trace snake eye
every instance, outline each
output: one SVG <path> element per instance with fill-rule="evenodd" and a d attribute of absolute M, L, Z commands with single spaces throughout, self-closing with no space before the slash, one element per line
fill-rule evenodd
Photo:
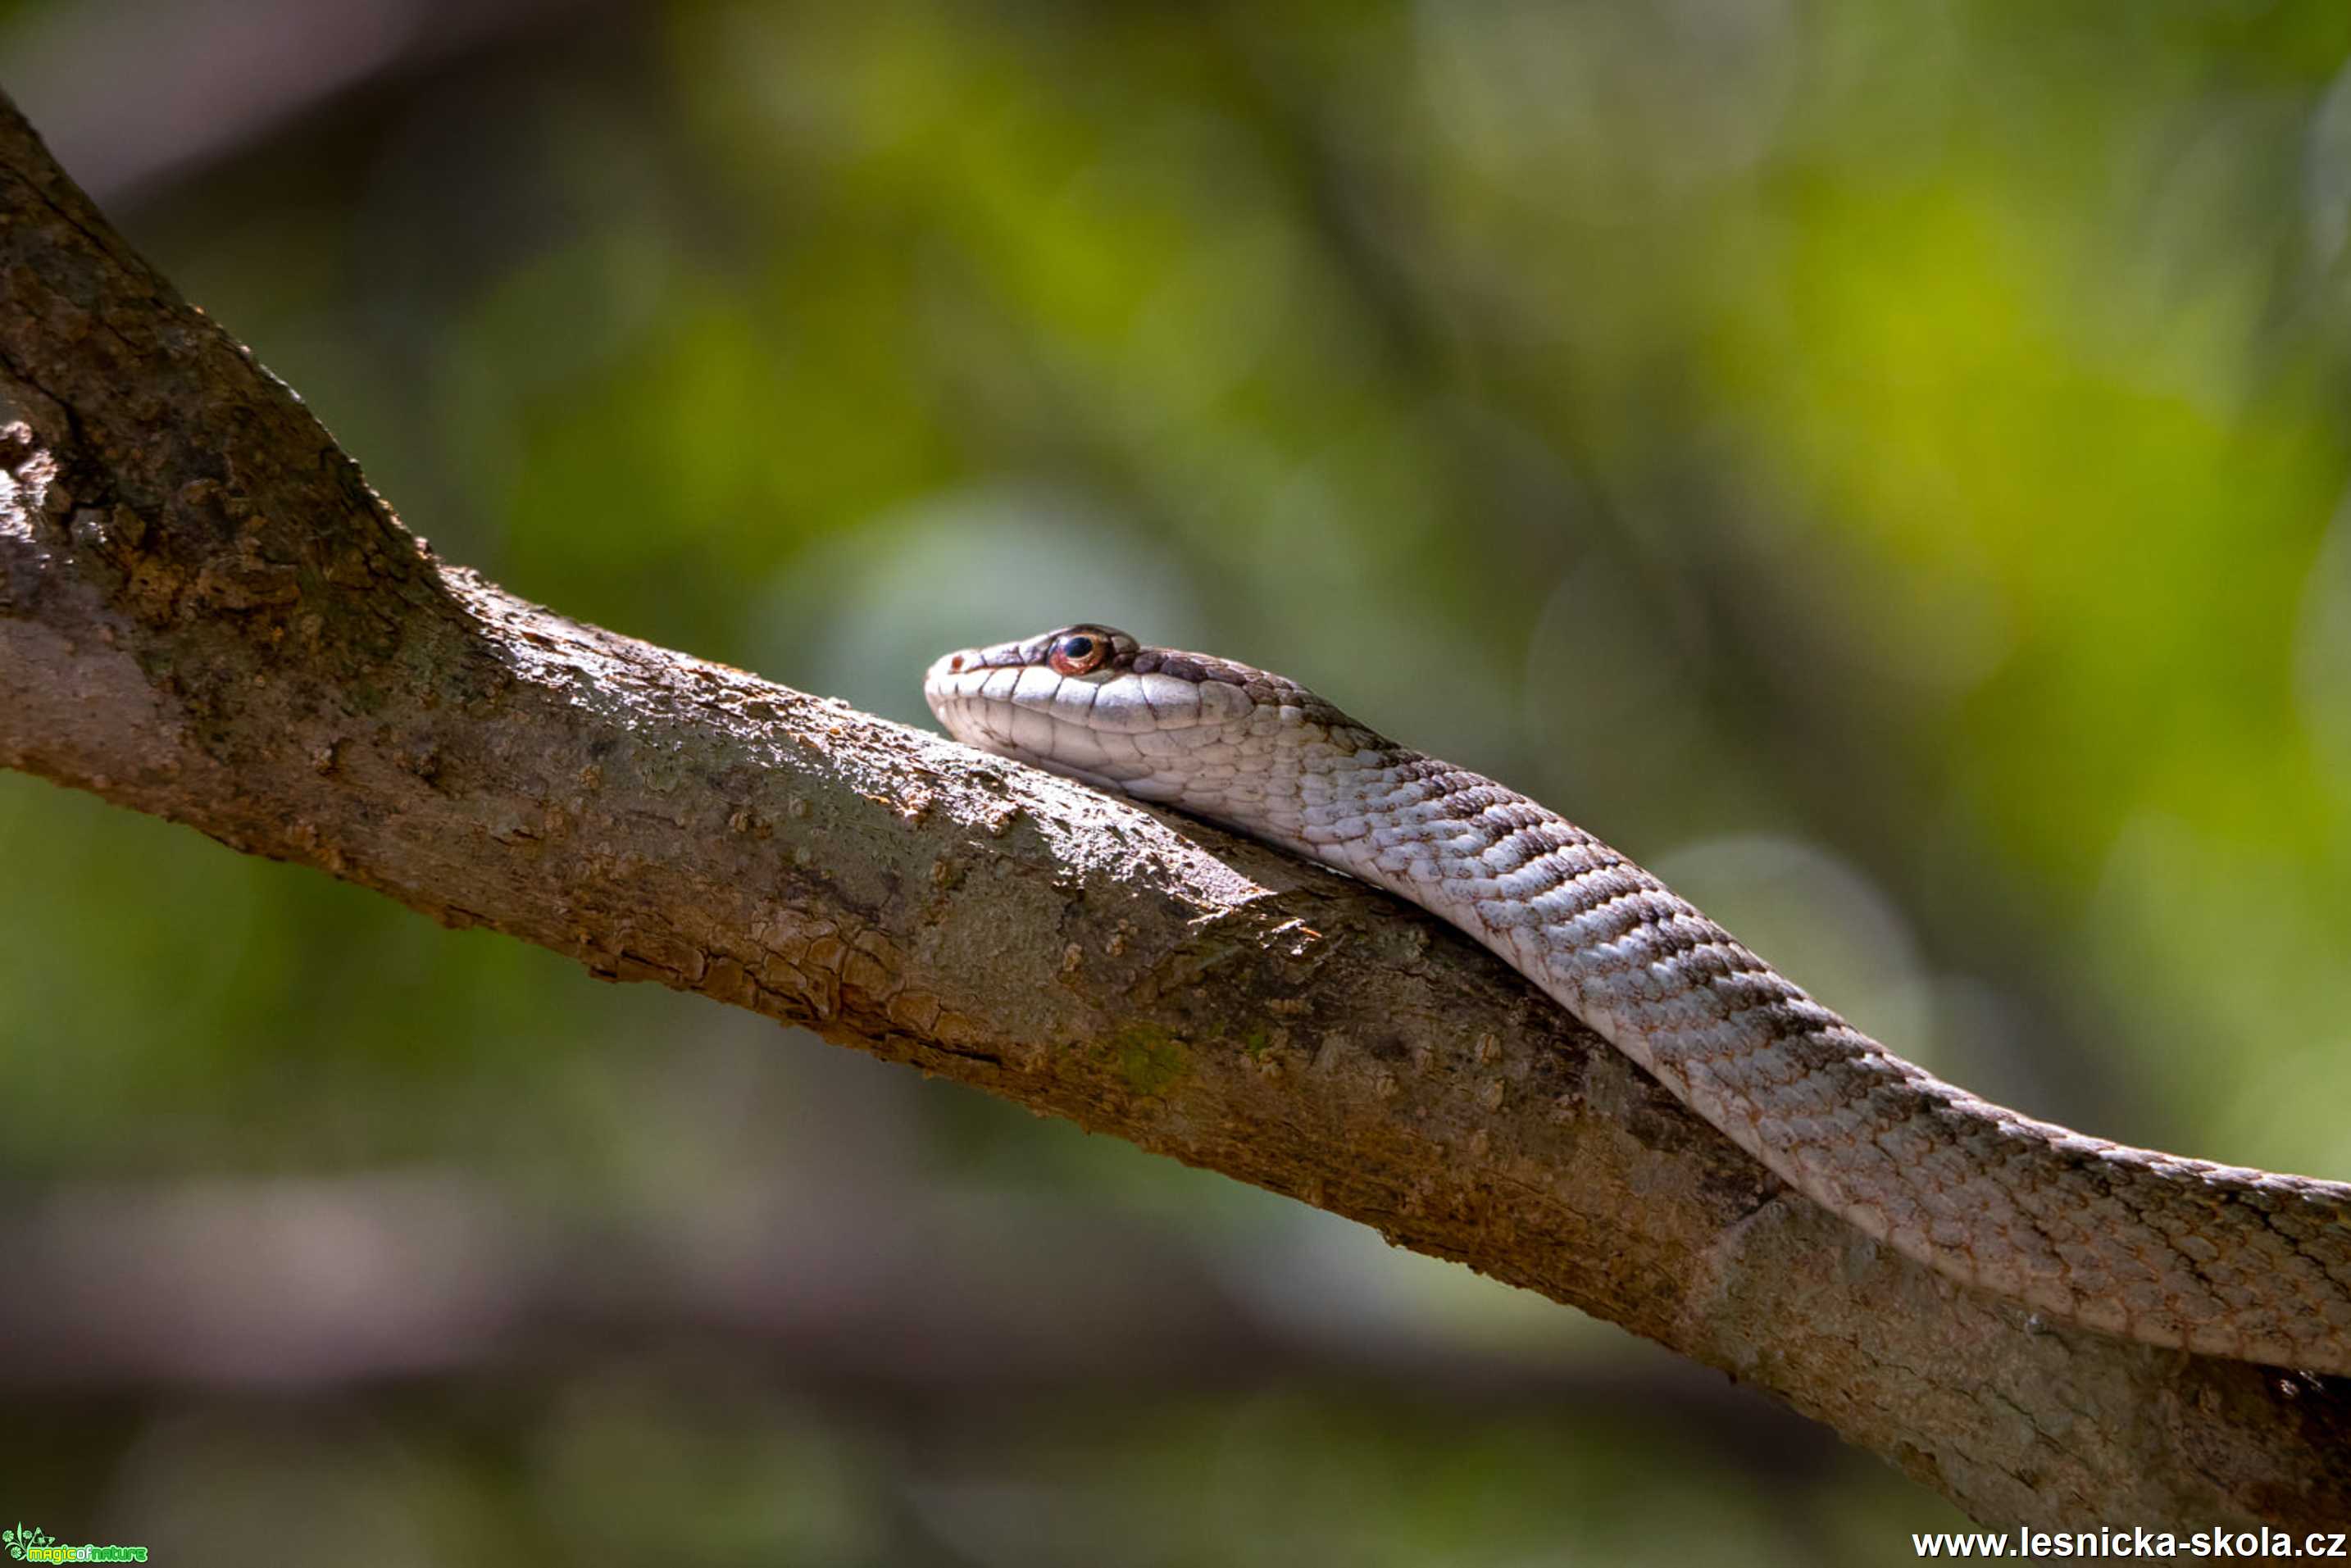
<path fill-rule="evenodd" d="M 1055 640 L 1049 652 L 1048 663 L 1055 672 L 1065 676 L 1079 676 L 1091 673 L 1101 665 L 1109 651 L 1106 640 L 1087 632 L 1072 632 Z"/>

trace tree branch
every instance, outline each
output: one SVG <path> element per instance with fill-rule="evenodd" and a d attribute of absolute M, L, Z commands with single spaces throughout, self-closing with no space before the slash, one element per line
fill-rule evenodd
<path fill-rule="evenodd" d="M 136 257 L 50 160 L 11 105 L 0 109 L 0 762 L 190 825 L 238 850 L 311 865 L 456 925 L 481 925 L 571 956 L 601 976 L 692 990 L 1364 1221 L 1394 1239 L 1591 1311 L 1773 1392 L 1991 1521 L 2321 1527 L 2351 1519 L 2351 1402 L 2341 1386 L 2049 1328 L 1903 1260 L 1793 1196 L 1496 961 L 1414 909 L 1279 855 L 732 670 L 563 620 L 431 557 L 289 392 Z"/>

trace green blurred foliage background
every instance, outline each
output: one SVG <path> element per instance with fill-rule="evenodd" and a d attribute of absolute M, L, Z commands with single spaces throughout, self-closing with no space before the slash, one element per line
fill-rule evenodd
<path fill-rule="evenodd" d="M 919 671 L 940 649 L 1086 617 L 1292 673 L 1392 733 L 1522 785 L 1635 852 L 1865 1027 L 1978 1092 L 2104 1134 L 2252 1165 L 2351 1176 L 2351 532 L 2337 515 L 2351 453 L 2351 9 L 2317 0 L 1299 4 L 1280 6 L 782 5 L 710 0 L 24 0 L 0 8 L 0 80 L 152 259 L 301 392 L 435 549 L 559 610 L 920 722 Z M 1957 1517 L 1938 1500 L 1711 1374 L 1324 1217 L 682 998 L 598 987 L 569 964 L 14 776 L 0 777 L 0 1233 L 15 1278 L 0 1316 L 0 1509 L 68 1539 L 143 1542 L 172 1561 L 994 1563 L 1879 1562 Z"/>

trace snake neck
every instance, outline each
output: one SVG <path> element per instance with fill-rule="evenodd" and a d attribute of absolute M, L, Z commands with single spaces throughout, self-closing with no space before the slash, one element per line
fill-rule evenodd
<path fill-rule="evenodd" d="M 1639 865 L 1559 815 L 1486 778 L 1366 736 L 1274 772 L 1287 783 L 1259 794 L 1219 786 L 1215 798 L 1176 802 L 1406 897 L 1489 947 L 1792 1186 L 1865 1232 L 1938 1270 L 2064 1319 L 2152 1343 L 2255 1361 L 2351 1375 L 2351 1186 L 2217 1166 L 2109 1144 L 1990 1104 L 1896 1057 L 1806 994 Z"/>

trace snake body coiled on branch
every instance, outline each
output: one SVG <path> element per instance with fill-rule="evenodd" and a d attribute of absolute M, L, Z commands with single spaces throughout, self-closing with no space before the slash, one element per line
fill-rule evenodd
<path fill-rule="evenodd" d="M 1113 628 L 1086 624 L 940 658 L 925 680 L 930 707 L 956 739 L 1237 830 L 1389 890 L 1456 925 L 1495 952 L 1799 1192 L 1913 1260 L 2053 1317 L 2158 1345 L 2288 1367 L 2351 1375 L 2351 1186 L 2225 1166 L 2108 1143 L 1989 1103 L 1896 1056 L 1789 981 L 1638 864 L 1554 812 L 1480 775 L 1396 745 L 1290 680 L 1219 658 L 1145 646 Z"/>

